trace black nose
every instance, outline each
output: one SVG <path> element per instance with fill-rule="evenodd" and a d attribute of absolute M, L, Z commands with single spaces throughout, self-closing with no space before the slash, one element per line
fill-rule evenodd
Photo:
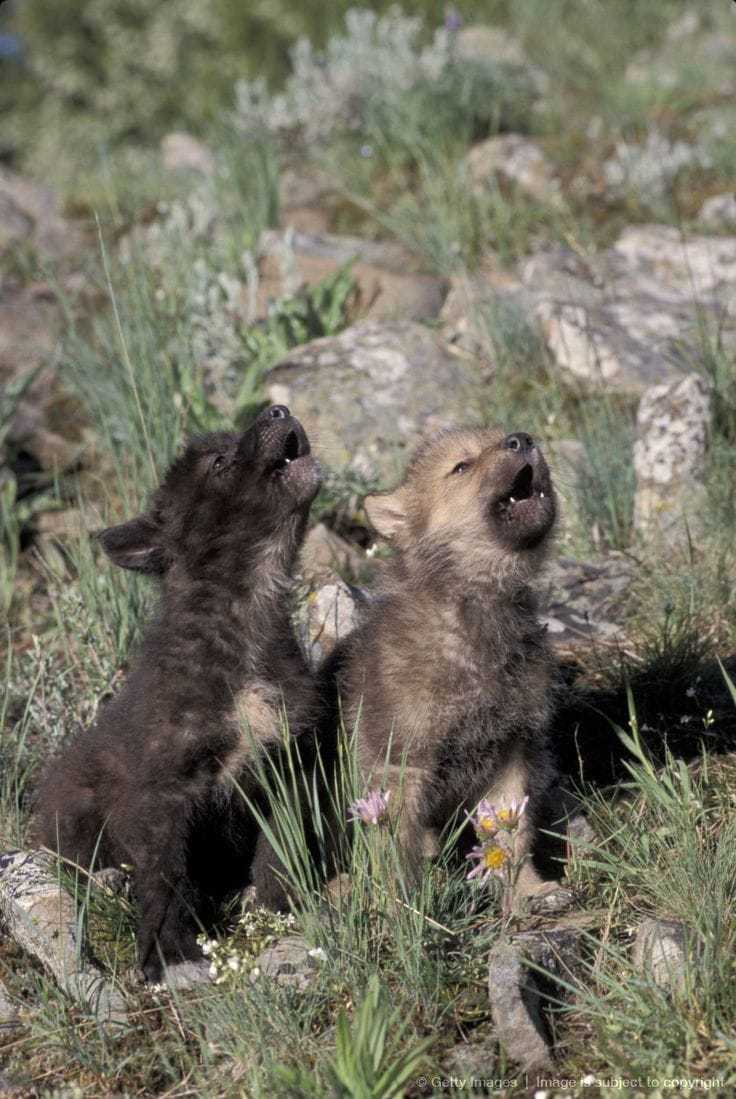
<path fill-rule="evenodd" d="M 525 453 L 531 450 L 535 445 L 532 437 L 526 433 L 520 432 L 509 434 L 504 441 L 504 447 L 513 451 L 521 453 Z"/>
<path fill-rule="evenodd" d="M 269 417 L 274 418 L 272 419 L 286 418 L 290 416 L 290 411 L 288 407 L 283 405 L 274 405 L 269 408 L 267 413 Z"/>

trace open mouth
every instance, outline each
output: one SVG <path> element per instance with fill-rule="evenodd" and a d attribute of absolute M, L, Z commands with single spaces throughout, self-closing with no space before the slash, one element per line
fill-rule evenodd
<path fill-rule="evenodd" d="M 521 510 L 527 510 L 529 503 L 545 499 L 545 490 L 539 482 L 535 483 L 535 470 L 531 464 L 525 464 L 516 475 L 509 491 L 496 502 L 495 510 L 498 515 L 510 519 Z"/>
<path fill-rule="evenodd" d="M 302 436 L 294 430 L 290 430 L 284 440 L 282 453 L 273 463 L 271 467 L 271 473 L 282 473 L 295 461 L 310 454 L 310 446 L 306 436 Z"/>

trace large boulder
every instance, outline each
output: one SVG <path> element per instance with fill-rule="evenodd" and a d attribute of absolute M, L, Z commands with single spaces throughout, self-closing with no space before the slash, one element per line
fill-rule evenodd
<path fill-rule="evenodd" d="M 521 265 L 522 299 L 539 320 L 550 354 L 551 364 L 562 380 L 577 388 L 614 391 L 639 398 L 647 388 L 681 379 L 705 357 L 704 339 L 716 333 L 729 349 L 736 345 L 736 310 L 733 291 L 736 284 L 736 237 L 683 237 L 679 231 L 669 226 L 649 225 L 627 227 L 611 249 L 585 260 L 563 248 L 530 258 Z"/>
<path fill-rule="evenodd" d="M 264 317 L 273 301 L 284 295 L 315 284 L 332 275 L 348 263 L 357 291 L 354 313 L 377 319 L 432 319 L 439 314 L 450 286 L 446 280 L 419 271 L 417 258 L 394 243 L 365 241 L 357 238 L 324 233 L 310 233 L 288 230 L 283 233 L 270 230 L 262 234 L 259 246 L 261 252 L 256 317 Z"/>
<path fill-rule="evenodd" d="M 287 404 L 303 423 L 327 464 L 334 468 L 348 467 L 366 478 L 396 479 L 421 434 L 447 425 L 472 421 L 480 383 L 473 369 L 448 352 L 446 345 L 430 330 L 413 322 L 391 323 L 365 322 L 352 327 L 337 336 L 318 339 L 293 351 L 270 371 L 265 382 L 270 401 Z"/>

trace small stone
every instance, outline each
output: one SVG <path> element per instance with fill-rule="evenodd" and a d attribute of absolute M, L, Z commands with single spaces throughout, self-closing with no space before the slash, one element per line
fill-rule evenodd
<path fill-rule="evenodd" d="M 206 177 L 214 175 L 216 168 L 215 158 L 206 145 L 190 134 L 183 132 L 172 132 L 162 138 L 161 145 L 162 161 L 164 168 L 168 171 L 194 171 Z"/>
<path fill-rule="evenodd" d="M 596 840 L 596 834 L 587 817 L 581 812 L 576 812 L 567 819 L 566 826 L 566 834 L 574 853 L 578 852 L 583 853 L 585 849 L 595 844 Z"/>
<path fill-rule="evenodd" d="M 703 204 L 698 215 L 698 221 L 703 225 L 709 228 L 736 227 L 736 195 L 731 192 L 711 196 Z"/>
<path fill-rule="evenodd" d="M 711 386 L 702 375 L 691 373 L 683 379 L 650 388 L 642 395 L 637 416 L 637 437 L 634 447 L 634 463 L 637 480 L 634 513 L 634 527 L 638 534 L 648 537 L 655 535 L 670 543 L 691 538 L 696 533 L 698 509 L 703 503 L 704 488 L 702 484 L 711 425 Z"/>
<path fill-rule="evenodd" d="M 634 963 L 639 969 L 650 973 L 656 984 L 661 987 L 678 990 L 684 986 L 686 962 L 686 929 L 679 921 L 647 918 L 640 924 L 634 944 L 632 956 Z"/>
<path fill-rule="evenodd" d="M 211 983 L 210 964 L 205 958 L 201 960 L 192 960 L 169 964 L 165 968 L 162 983 L 172 990 L 185 991 L 200 984 Z"/>
<path fill-rule="evenodd" d="M 490 138 L 474 146 L 467 155 L 465 162 L 470 179 L 477 191 L 487 190 L 497 180 L 515 186 L 539 202 L 553 205 L 560 202 L 561 197 L 559 184 L 556 179 L 553 168 L 538 145 L 521 134 L 505 134 Z"/>
<path fill-rule="evenodd" d="M 356 546 L 341 537 L 322 523 L 318 523 L 308 533 L 302 548 L 300 558 L 300 570 L 306 581 L 314 585 L 322 584 L 333 579 L 336 574 L 353 578 L 357 577 L 366 565 L 366 559 Z"/>
<path fill-rule="evenodd" d="M 574 905 L 575 897 L 572 890 L 555 883 L 549 883 L 548 887 L 542 890 L 537 894 L 528 898 L 527 905 L 528 910 L 531 914 L 553 916 L 567 911 Z"/>
<path fill-rule="evenodd" d="M 497 1062 L 497 1041 L 494 1034 L 480 1034 L 474 1029 L 468 1036 L 467 1040 L 459 1043 L 445 1053 L 442 1060 L 443 1073 L 448 1076 L 465 1077 L 490 1077 Z"/>
<path fill-rule="evenodd" d="M 338 642 L 352 632 L 360 620 L 360 604 L 352 588 L 336 578 L 332 583 L 326 584 L 308 596 L 306 608 L 306 642 L 310 663 L 314 668 L 318 667 L 334 648 Z"/>
<path fill-rule="evenodd" d="M 319 955 L 315 955 L 313 947 L 301 936 L 289 936 L 279 941 L 262 952 L 254 963 L 250 980 L 254 981 L 263 978 L 274 980 L 277 984 L 303 991 L 309 986 L 319 972 L 323 962 Z"/>

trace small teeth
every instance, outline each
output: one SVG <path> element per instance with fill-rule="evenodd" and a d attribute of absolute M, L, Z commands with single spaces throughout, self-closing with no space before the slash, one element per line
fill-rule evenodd
<path fill-rule="evenodd" d="M 541 490 L 539 494 L 540 498 L 544 498 L 545 497 L 545 493 L 542 491 Z"/>

